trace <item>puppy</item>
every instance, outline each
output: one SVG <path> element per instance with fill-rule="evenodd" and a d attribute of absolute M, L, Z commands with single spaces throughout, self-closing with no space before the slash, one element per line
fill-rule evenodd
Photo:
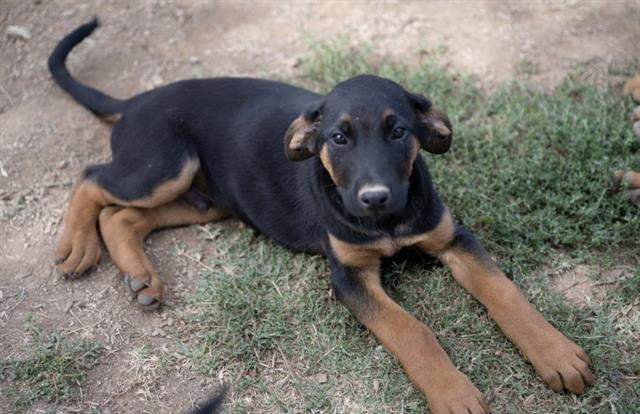
<path fill-rule="evenodd" d="M 217 221 L 230 215 L 240 219 L 288 249 L 327 256 L 331 269 L 331 285 L 337 298 L 396 356 L 415 385 L 423 392 L 433 413 L 488 413 L 482 393 L 452 364 L 431 330 L 393 301 L 380 284 L 380 262 L 403 248 L 413 246 L 442 260 L 451 270 L 454 279 L 483 304 L 508 338 L 517 346 L 551 388 L 580 394 L 594 381 L 586 352 L 550 325 L 507 278 L 468 230 L 457 224 L 435 190 L 425 161 L 419 154 L 420 148 L 438 155 L 447 151 L 452 143 L 452 127 L 448 117 L 424 96 L 408 91 L 393 81 L 370 75 L 357 76 L 336 85 L 326 96 L 283 83 L 249 78 L 218 78 L 177 82 L 121 101 L 80 83 L 69 74 L 64 63 L 68 53 L 98 26 L 95 20 L 76 29 L 61 41 L 48 60 L 54 80 L 81 104 L 101 118 L 121 117 L 112 130 L 112 161 L 89 167 L 75 188 L 60 241 L 55 254 L 59 272 L 73 276 L 87 272 L 100 258 L 97 224 L 110 255 L 124 277 L 125 285 L 141 306 L 151 308 L 162 302 L 164 287 L 143 250 L 143 237 L 156 228 Z"/>

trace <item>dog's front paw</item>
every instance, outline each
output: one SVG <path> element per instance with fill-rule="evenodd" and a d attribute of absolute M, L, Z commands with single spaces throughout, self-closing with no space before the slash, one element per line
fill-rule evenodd
<path fill-rule="evenodd" d="M 482 394 L 466 376 L 456 371 L 448 375 L 441 375 L 438 379 L 438 385 L 426 394 L 430 411 L 434 414 L 446 414 L 450 413 L 455 414 L 485 414 L 490 412 Z"/>
<path fill-rule="evenodd" d="M 575 394 L 581 394 L 589 386 L 593 384 L 594 378 L 590 368 L 591 362 L 589 357 L 583 349 L 559 333 L 558 333 L 545 341 L 543 345 L 539 347 L 534 354 L 529 356 L 529 360 L 533 365 L 536 371 L 553 390 L 559 392 L 565 389 Z"/>
<path fill-rule="evenodd" d="M 98 264 L 101 258 L 101 250 L 98 239 L 97 233 L 95 229 L 84 229 L 79 231 L 65 231 L 59 242 L 55 251 L 55 264 L 58 271 L 66 277 L 75 277 L 81 275 Z"/>

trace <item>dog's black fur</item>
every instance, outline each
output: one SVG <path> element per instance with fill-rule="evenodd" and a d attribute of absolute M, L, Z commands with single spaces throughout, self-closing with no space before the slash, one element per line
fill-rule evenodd
<path fill-rule="evenodd" d="M 57 83 L 83 105 L 100 117 L 122 113 L 122 118 L 114 127 L 111 144 L 114 159 L 109 163 L 88 168 L 86 175 L 120 199 L 127 201 L 148 196 L 157 184 L 178 174 L 187 159 L 199 158 L 206 188 L 198 188 L 210 204 L 231 213 L 291 250 L 327 254 L 327 231 L 344 241 L 359 243 L 372 241 L 383 235 L 398 236 L 397 231 L 423 233 L 434 227 L 441 217 L 443 206 L 433 188 L 425 161 L 420 157 L 415 158 L 410 176 L 405 175 L 412 135 L 419 139 L 423 147 L 439 153 L 448 150 L 450 138 L 439 136 L 420 116 L 432 108 L 428 99 L 408 92 L 392 81 L 369 75 L 358 76 L 341 83 L 326 97 L 291 85 L 265 80 L 242 78 L 222 78 L 180 81 L 136 96 L 127 100 L 117 100 L 78 82 L 71 77 L 64 64 L 65 58 L 72 48 L 90 34 L 99 25 L 96 20 L 78 28 L 62 40 L 49 58 L 49 67 Z M 289 158 L 305 159 L 293 163 L 286 159 L 282 141 L 291 123 L 301 115 L 312 125 L 315 135 L 302 154 L 293 154 Z M 379 211 L 367 211 L 357 197 L 358 188 L 369 181 L 380 183 L 390 188 L 390 201 Z M 332 165 L 346 180 L 343 186 L 336 186 L 318 157 L 306 158 L 319 151 L 324 144 L 330 149 Z M 332 144 L 331 137 L 338 131 L 347 136 L 349 143 L 341 146 Z M 384 110 L 392 110 L 394 114 L 391 124 L 383 125 Z M 353 119 L 349 125 L 342 125 L 339 118 L 348 113 Z M 398 126 L 405 130 L 402 137 L 394 139 L 391 135 Z M 442 121 L 450 128 L 448 118 Z"/>

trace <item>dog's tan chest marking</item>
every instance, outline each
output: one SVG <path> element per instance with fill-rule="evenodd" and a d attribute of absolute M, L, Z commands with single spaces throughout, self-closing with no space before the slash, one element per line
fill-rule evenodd
<path fill-rule="evenodd" d="M 388 237 L 384 237 L 372 243 L 362 244 L 356 244 L 343 241 L 329 233 L 329 239 L 331 247 L 338 259 L 343 265 L 361 268 L 378 264 L 381 258 L 392 256 L 402 248 L 416 245 L 428 251 L 435 252 L 439 252 L 445 249 L 453 239 L 454 235 L 455 225 L 449 212 L 445 211 L 438 225 L 433 229 L 425 233 L 405 236 L 399 236 L 394 238 Z"/>

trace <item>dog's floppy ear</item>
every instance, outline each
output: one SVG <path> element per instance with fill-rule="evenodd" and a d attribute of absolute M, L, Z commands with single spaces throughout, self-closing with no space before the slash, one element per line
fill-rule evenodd
<path fill-rule="evenodd" d="M 288 159 L 292 161 L 301 161 L 315 155 L 316 139 L 317 128 L 321 118 L 321 113 L 322 101 L 312 105 L 301 115 L 292 122 L 285 135 L 285 152 Z"/>
<path fill-rule="evenodd" d="M 447 152 L 451 146 L 452 138 L 452 128 L 451 123 L 447 115 L 442 111 L 433 105 L 429 99 L 420 95 L 408 93 L 408 97 L 416 112 L 419 125 L 418 128 L 418 137 L 421 147 L 427 151 L 436 154 L 441 154 Z"/>

